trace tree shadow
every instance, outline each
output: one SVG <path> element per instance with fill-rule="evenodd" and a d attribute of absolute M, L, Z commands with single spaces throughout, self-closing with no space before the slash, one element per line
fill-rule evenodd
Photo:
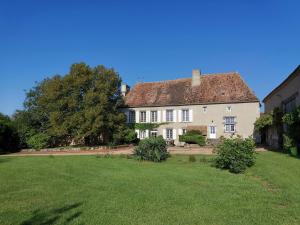
<path fill-rule="evenodd" d="M 11 158 L 13 157 L 0 157 L 0 163 L 4 163 L 9 162 L 14 159 Z"/>
<path fill-rule="evenodd" d="M 50 225 L 54 224 L 66 213 L 72 211 L 74 211 L 71 216 L 70 216 L 65 219 L 64 220 L 62 224 L 67 224 L 71 222 L 75 219 L 80 217 L 82 213 L 81 211 L 78 211 L 78 207 L 82 205 L 82 203 L 75 203 L 73 204 L 64 206 L 60 208 L 56 208 L 51 210 L 45 211 L 39 210 L 35 210 L 30 218 L 19 224 L 22 225 Z"/>

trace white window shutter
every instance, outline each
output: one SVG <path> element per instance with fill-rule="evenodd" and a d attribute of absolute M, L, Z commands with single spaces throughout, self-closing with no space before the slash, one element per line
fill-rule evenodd
<path fill-rule="evenodd" d="M 177 122 L 177 110 L 173 110 L 173 122 Z"/>
<path fill-rule="evenodd" d="M 166 122 L 166 110 L 163 110 L 162 115 L 162 121 L 165 122 Z"/>
<path fill-rule="evenodd" d="M 183 134 L 183 130 L 182 129 L 178 129 L 178 135 L 182 135 Z"/>
<path fill-rule="evenodd" d="M 177 135 L 176 137 L 177 133 L 176 135 L 176 129 L 173 129 L 173 138 L 174 140 L 177 139 Z"/>
<path fill-rule="evenodd" d="M 193 122 L 193 109 L 189 109 L 189 122 Z"/>
<path fill-rule="evenodd" d="M 150 111 L 146 111 L 146 122 L 149 123 L 150 123 Z"/>
<path fill-rule="evenodd" d="M 163 129 L 163 138 L 166 139 L 166 129 Z"/>
<path fill-rule="evenodd" d="M 139 115 L 140 111 L 136 110 L 135 113 L 135 115 L 136 119 L 135 117 L 136 123 L 139 123 Z"/>
<path fill-rule="evenodd" d="M 145 137 L 148 138 L 149 136 L 149 130 L 145 130 Z"/>
<path fill-rule="evenodd" d="M 157 112 L 157 122 L 160 123 L 161 121 L 161 111 L 159 109 Z"/>
<path fill-rule="evenodd" d="M 140 138 L 139 134 L 139 130 L 137 128 L 135 131 L 137 134 L 137 138 Z"/>
<path fill-rule="evenodd" d="M 182 110 L 180 110 L 182 109 L 178 110 L 178 122 L 182 122 Z"/>

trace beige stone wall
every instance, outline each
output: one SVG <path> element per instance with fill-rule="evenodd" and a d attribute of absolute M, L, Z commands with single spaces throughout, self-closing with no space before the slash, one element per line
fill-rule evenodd
<path fill-rule="evenodd" d="M 137 113 L 141 111 L 147 111 L 147 122 L 150 122 L 150 111 L 154 110 L 159 112 L 158 115 L 159 117 L 158 122 L 164 122 L 165 112 L 168 109 L 172 109 L 174 112 L 174 117 L 175 121 L 164 125 L 161 125 L 158 129 L 158 135 L 164 135 L 164 130 L 167 128 L 173 129 L 175 134 L 174 140 L 177 145 L 178 143 L 178 136 L 181 132 L 181 130 L 189 126 L 205 125 L 208 129 L 207 134 L 209 138 L 209 126 L 216 126 L 216 138 L 223 136 L 227 137 L 232 135 L 232 133 L 226 133 L 224 127 L 224 116 L 231 116 L 235 117 L 236 123 L 236 130 L 235 135 L 240 135 L 246 137 L 253 135 L 254 127 L 254 123 L 256 119 L 260 116 L 260 107 L 258 102 L 253 103 L 241 103 L 223 104 L 201 105 L 178 106 L 162 107 L 157 107 L 133 108 L 130 110 L 135 110 Z M 192 118 L 190 122 L 180 122 L 181 113 L 179 112 L 183 109 L 190 109 L 190 117 Z M 129 109 L 126 109 L 125 111 L 126 115 Z M 229 112 L 228 107 L 232 107 Z M 206 111 L 204 111 L 204 107 L 206 107 Z"/>
<path fill-rule="evenodd" d="M 300 75 L 297 76 L 293 78 L 295 79 L 290 80 L 287 84 L 284 85 L 278 90 L 273 94 L 265 100 L 265 112 L 268 113 L 272 111 L 275 107 L 281 107 L 282 101 L 284 101 L 293 95 L 298 92 L 299 93 L 297 97 L 296 98 L 296 103 L 298 107 L 300 104 Z"/>

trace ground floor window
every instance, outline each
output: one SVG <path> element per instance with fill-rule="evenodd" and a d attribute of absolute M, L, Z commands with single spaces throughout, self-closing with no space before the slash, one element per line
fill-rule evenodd
<path fill-rule="evenodd" d="M 236 131 L 236 124 L 235 117 L 224 117 L 225 128 L 225 132 L 229 132 L 231 133 Z"/>
<path fill-rule="evenodd" d="M 166 138 L 169 139 L 173 139 L 173 129 L 166 129 Z"/>
<path fill-rule="evenodd" d="M 182 134 L 186 134 L 187 130 L 183 128 L 182 130 Z"/>
<path fill-rule="evenodd" d="M 146 130 L 142 130 L 141 132 L 140 130 L 140 139 L 142 139 L 146 138 Z"/>
<path fill-rule="evenodd" d="M 151 131 L 151 137 L 157 137 L 158 136 L 157 133 L 159 133 L 155 130 Z"/>

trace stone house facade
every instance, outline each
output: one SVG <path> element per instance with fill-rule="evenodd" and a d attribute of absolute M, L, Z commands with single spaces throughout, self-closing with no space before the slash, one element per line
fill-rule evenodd
<path fill-rule="evenodd" d="M 123 110 L 127 117 L 127 123 L 157 123 L 162 124 L 156 129 L 151 131 L 147 130 L 144 131 L 136 130 L 138 137 L 141 139 L 151 136 L 156 136 L 161 135 L 167 140 L 174 140 L 175 144 L 179 145 L 179 135 L 183 134 L 188 130 L 198 129 L 209 139 L 217 139 L 222 136 L 227 137 L 234 135 L 239 135 L 246 137 L 253 135 L 254 129 L 254 122 L 260 115 L 260 104 L 258 99 L 250 88 L 246 84 L 238 73 L 232 73 L 212 74 L 202 75 L 199 70 L 193 70 L 192 74 L 192 78 L 188 78 L 156 82 L 137 83 L 130 91 L 124 87 L 122 88 L 126 106 Z"/>
<path fill-rule="evenodd" d="M 263 100 L 265 108 L 265 113 L 270 113 L 276 108 L 277 108 L 284 113 L 290 112 L 298 106 L 300 106 L 300 64 L 285 80 L 268 94 Z M 284 132 L 284 126 L 281 130 L 276 127 L 272 126 L 267 129 L 266 134 L 265 140 L 268 145 L 274 148 L 281 148 L 282 142 L 283 142 L 282 137 L 282 132 Z"/>

